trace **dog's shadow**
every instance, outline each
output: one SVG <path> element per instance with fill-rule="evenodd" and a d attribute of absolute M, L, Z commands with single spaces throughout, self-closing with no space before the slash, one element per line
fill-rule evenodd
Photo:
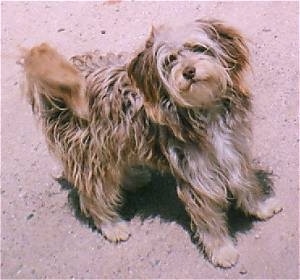
<path fill-rule="evenodd" d="M 177 195 L 176 188 L 176 183 L 174 179 L 171 175 L 162 175 L 157 172 L 153 172 L 151 182 L 143 188 L 133 192 L 124 191 L 124 203 L 120 210 L 120 214 L 125 220 L 129 220 L 138 215 L 142 221 L 156 217 L 158 217 L 165 222 L 175 222 L 181 226 L 185 230 L 189 232 L 192 240 L 196 242 L 193 237 L 193 234 L 190 228 L 191 221 Z M 97 230 L 91 218 L 87 218 L 80 210 L 78 192 L 67 181 L 62 178 L 58 178 L 57 180 L 63 189 L 68 191 L 68 200 L 70 205 L 73 210 L 76 217 L 83 223 L 89 226 L 93 230 Z M 230 233 L 234 238 L 238 232 L 246 232 L 252 228 L 254 219 L 247 217 L 240 211 L 230 207 L 228 214 L 228 225 Z"/>

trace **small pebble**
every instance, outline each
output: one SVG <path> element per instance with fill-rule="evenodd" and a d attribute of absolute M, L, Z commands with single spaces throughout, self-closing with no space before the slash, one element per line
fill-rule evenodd
<path fill-rule="evenodd" d="M 130 267 L 127 268 L 128 273 L 132 274 L 133 273 Z"/>
<path fill-rule="evenodd" d="M 265 32 L 270 32 L 272 30 L 268 28 L 263 28 L 262 31 Z"/>
<path fill-rule="evenodd" d="M 255 236 L 255 239 L 259 239 L 261 237 L 260 234 L 255 234 L 254 238 Z"/>
<path fill-rule="evenodd" d="M 101 34 L 106 34 L 106 31 L 105 30 L 101 30 Z"/>
<path fill-rule="evenodd" d="M 247 269 L 246 271 L 245 267 L 242 266 L 239 272 L 239 273 L 243 275 L 246 274 L 247 274 Z"/>
<path fill-rule="evenodd" d="M 56 31 L 59 32 L 65 31 L 65 28 L 61 28 Z"/>
<path fill-rule="evenodd" d="M 27 220 L 31 220 L 29 219 L 33 218 L 34 214 L 30 213 L 32 214 L 30 214 L 27 216 Z"/>

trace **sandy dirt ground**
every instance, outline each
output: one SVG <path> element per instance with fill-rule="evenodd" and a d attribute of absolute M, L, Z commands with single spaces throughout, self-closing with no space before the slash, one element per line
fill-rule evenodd
<path fill-rule="evenodd" d="M 1 92 L 1 123 L 2 127 L 1 162 L 1 279 L 24 278 L 30 279 L 43 278 L 67 279 L 72 278 L 190 278 L 194 279 L 205 278 L 247 279 L 260 278 L 278 279 L 299 277 L 298 171 L 298 70 L 298 33 L 298 3 L 293 2 L 126 2 L 118 1 L 114 3 L 89 2 L 68 3 L 48 2 L 1 2 L 2 15 Z M 129 196 L 124 210 L 131 219 L 130 224 L 132 236 L 127 242 L 116 245 L 110 244 L 84 222 L 77 220 L 69 204 L 74 194 L 62 188 L 62 184 L 53 179 L 52 175 L 57 173 L 58 165 L 51 157 L 46 148 L 43 136 L 32 116 L 31 109 L 21 97 L 20 92 L 21 68 L 15 63 L 18 45 L 28 47 L 46 40 L 67 56 L 94 49 L 117 52 L 135 50 L 143 45 L 152 24 L 156 25 L 183 22 L 202 17 L 212 17 L 222 19 L 239 28 L 250 40 L 249 44 L 252 54 L 252 72 L 248 80 L 253 93 L 254 110 L 253 119 L 253 151 L 258 161 L 274 170 L 277 193 L 285 210 L 267 222 L 251 221 L 242 216 L 233 213 L 230 219 L 237 241 L 240 257 L 238 264 L 233 268 L 225 270 L 214 268 L 204 257 L 192 240 L 188 230 L 189 222 L 183 208 L 177 199 L 172 179 L 155 176 L 151 187 Z"/>

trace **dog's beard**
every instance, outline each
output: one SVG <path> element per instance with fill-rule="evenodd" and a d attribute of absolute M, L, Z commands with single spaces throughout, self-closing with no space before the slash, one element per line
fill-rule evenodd
<path fill-rule="evenodd" d="M 159 71 L 162 80 L 169 93 L 174 99 L 178 103 L 183 106 L 192 107 L 197 107 L 206 106 L 218 98 L 226 91 L 227 85 L 231 83 L 229 75 L 224 67 L 212 58 L 205 56 L 197 57 L 193 56 L 192 59 L 188 57 L 182 59 L 173 66 L 169 71 L 169 73 L 165 71 Z M 195 70 L 193 78 L 188 78 L 184 77 L 183 73 L 187 67 L 191 67 Z"/>

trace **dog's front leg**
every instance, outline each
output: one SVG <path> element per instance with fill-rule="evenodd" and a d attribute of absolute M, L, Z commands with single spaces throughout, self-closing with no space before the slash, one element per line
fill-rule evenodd
<path fill-rule="evenodd" d="M 222 180 L 222 175 L 213 159 L 206 151 L 200 151 L 196 145 L 179 145 L 174 143 L 168 147 L 167 156 L 171 169 L 177 180 L 178 184 L 177 190 L 179 198 L 182 200 L 188 213 L 192 219 L 193 229 L 203 247 L 206 254 L 214 265 L 224 267 L 231 267 L 238 261 L 238 253 L 228 232 L 226 218 L 228 205 L 226 187 Z"/>
<path fill-rule="evenodd" d="M 177 188 L 178 196 L 183 202 L 188 213 L 191 217 L 192 221 L 192 230 L 195 231 L 196 236 L 201 244 L 207 256 L 215 266 L 230 267 L 236 263 L 238 259 L 238 253 L 228 233 L 226 217 L 227 202 L 225 196 L 224 198 L 208 196 L 202 190 L 201 186 L 196 188 L 187 183 L 181 183 Z"/>

